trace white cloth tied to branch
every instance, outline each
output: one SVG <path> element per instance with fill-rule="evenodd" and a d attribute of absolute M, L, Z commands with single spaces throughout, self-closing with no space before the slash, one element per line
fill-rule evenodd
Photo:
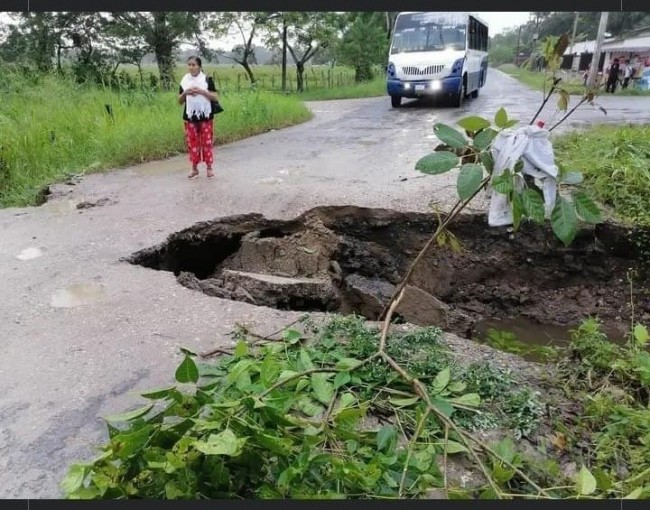
<path fill-rule="evenodd" d="M 557 190 L 557 179 L 559 171 L 554 162 L 554 154 L 548 130 L 533 125 L 511 130 L 504 130 L 497 135 L 492 144 L 491 151 L 494 162 L 493 176 L 497 177 L 507 169 L 513 172 L 517 161 L 521 159 L 523 163 L 522 174 L 530 175 L 538 182 L 543 192 L 546 216 L 549 217 L 555 205 Z M 488 224 L 493 227 L 509 225 L 513 223 L 512 207 L 508 200 L 508 196 L 497 192 L 490 188 L 491 197 L 488 218 Z M 519 192 L 523 189 L 524 184 L 522 176 L 516 176 L 515 181 L 515 189 Z"/>

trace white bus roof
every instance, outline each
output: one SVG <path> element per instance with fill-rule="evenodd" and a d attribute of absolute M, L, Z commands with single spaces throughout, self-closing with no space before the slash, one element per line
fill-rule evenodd
<path fill-rule="evenodd" d="M 487 27 L 489 27 L 488 23 L 486 22 L 477 15 L 471 12 L 457 11 L 406 11 L 402 12 L 398 12 L 398 16 L 404 14 L 416 14 L 420 13 L 429 12 L 435 13 L 438 12 L 442 13 L 445 12 L 449 12 L 460 15 L 472 16 L 473 17 Z"/>

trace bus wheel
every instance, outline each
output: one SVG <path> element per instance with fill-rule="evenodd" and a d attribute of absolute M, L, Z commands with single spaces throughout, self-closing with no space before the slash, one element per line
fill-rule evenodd
<path fill-rule="evenodd" d="M 466 88 L 462 83 L 458 92 L 452 95 L 452 106 L 457 107 L 458 107 L 462 106 L 463 100 L 466 96 Z"/>
<path fill-rule="evenodd" d="M 402 96 L 391 95 L 391 104 L 393 108 L 399 108 L 401 105 Z"/>
<path fill-rule="evenodd" d="M 479 97 L 479 90 L 481 89 L 475 89 L 471 94 L 471 98 L 475 98 L 474 99 Z"/>

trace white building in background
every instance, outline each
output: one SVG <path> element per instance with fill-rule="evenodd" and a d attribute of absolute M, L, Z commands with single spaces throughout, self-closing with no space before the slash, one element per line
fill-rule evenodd
<path fill-rule="evenodd" d="M 634 79 L 641 88 L 650 88 L 650 27 L 631 31 L 623 37 L 605 39 L 603 43 L 599 68 L 600 72 L 606 71 L 614 59 L 618 57 L 622 71 L 629 63 L 635 70 Z M 564 52 L 563 68 L 575 71 L 584 71 L 588 70 L 595 47 L 595 41 L 582 41 L 571 46 Z"/>

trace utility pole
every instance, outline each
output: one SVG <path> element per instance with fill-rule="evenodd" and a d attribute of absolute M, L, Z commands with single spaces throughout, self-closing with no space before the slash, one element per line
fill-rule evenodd
<path fill-rule="evenodd" d="M 602 45 L 606 30 L 609 12 L 602 12 L 598 29 L 597 37 L 589 73 L 588 82 L 588 89 L 593 89 L 597 83 L 598 69 L 601 53 Z"/>
<path fill-rule="evenodd" d="M 580 12 L 575 12 L 575 15 L 573 27 L 571 40 L 570 44 L 571 66 L 571 71 L 573 71 L 574 67 L 574 62 L 575 58 L 574 53 L 574 47 L 577 29 L 579 17 Z"/>

